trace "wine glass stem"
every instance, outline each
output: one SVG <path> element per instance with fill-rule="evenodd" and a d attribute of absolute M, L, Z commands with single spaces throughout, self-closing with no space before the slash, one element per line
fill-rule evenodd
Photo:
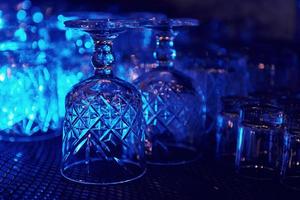
<path fill-rule="evenodd" d="M 95 47 L 92 59 L 92 62 L 95 70 L 95 74 L 98 75 L 112 75 L 112 67 L 115 61 L 115 57 L 112 51 L 112 49 L 113 43 L 111 39 L 95 39 L 94 37 L 94 45 Z"/>
<path fill-rule="evenodd" d="M 176 51 L 174 46 L 174 42 L 175 34 L 172 30 L 164 30 L 162 31 L 157 31 L 156 36 L 156 49 L 154 53 L 154 58 L 155 58 L 158 65 L 158 66 L 163 67 L 173 67 L 176 56 Z"/>

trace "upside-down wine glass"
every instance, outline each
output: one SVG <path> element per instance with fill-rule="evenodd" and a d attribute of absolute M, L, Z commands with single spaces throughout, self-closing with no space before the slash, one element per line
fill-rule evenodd
<path fill-rule="evenodd" d="M 63 129 L 62 166 L 61 171 L 63 176 L 70 180 L 82 183 L 103 185 L 121 183 L 130 181 L 140 177 L 145 173 L 144 152 L 144 138 L 142 108 L 141 96 L 136 88 L 130 84 L 114 76 L 112 72 L 112 67 L 115 62 L 115 58 L 112 50 L 113 40 L 122 32 L 129 28 L 135 28 L 138 24 L 133 20 L 103 19 L 97 20 L 74 20 L 65 22 L 65 25 L 70 28 L 80 29 L 90 34 L 94 41 L 95 49 L 92 60 L 95 72 L 93 76 L 75 85 L 66 98 L 66 112 Z"/>
<path fill-rule="evenodd" d="M 146 158 L 149 164 L 168 165 L 183 164 L 194 160 L 198 157 L 201 135 L 201 128 L 204 123 L 204 118 L 201 100 L 192 83 L 192 80 L 185 76 L 181 72 L 176 70 L 174 65 L 176 56 L 176 51 L 174 47 L 174 39 L 177 34 L 176 29 L 191 26 L 197 26 L 199 21 L 192 19 L 157 19 L 153 20 L 146 20 L 144 27 L 154 29 L 156 36 L 156 48 L 154 55 L 157 65 L 157 67 L 148 72 L 143 74 L 135 83 L 140 90 L 142 95 L 144 117 L 146 122 Z"/>

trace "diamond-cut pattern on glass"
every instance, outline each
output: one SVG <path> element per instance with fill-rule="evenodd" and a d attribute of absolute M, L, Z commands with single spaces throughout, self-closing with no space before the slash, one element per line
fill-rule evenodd
<path fill-rule="evenodd" d="M 188 102 L 186 97 L 181 94 L 182 86 L 178 84 L 165 82 L 159 82 L 156 84 L 150 85 L 148 90 L 153 92 L 149 92 L 145 91 L 142 93 L 143 109 L 145 119 L 148 126 L 154 125 L 158 129 L 158 133 L 156 130 L 156 134 L 163 133 L 170 133 L 174 132 L 174 128 L 177 128 L 176 132 L 180 132 L 186 130 L 189 122 L 190 117 L 189 110 L 190 102 Z"/>
<path fill-rule="evenodd" d="M 64 151 L 64 160 L 67 160 L 70 155 L 75 155 L 81 152 L 92 151 L 96 153 L 97 157 L 105 160 L 116 156 L 113 151 L 116 146 L 123 146 L 119 148 L 124 148 L 128 149 L 135 148 L 134 145 L 139 146 L 142 144 L 133 144 L 133 141 L 141 142 L 141 133 L 142 135 L 140 120 L 142 116 L 138 115 L 138 111 L 136 107 L 136 95 L 125 95 L 122 93 L 99 93 L 95 92 L 92 94 L 86 95 L 82 93 L 82 98 L 79 98 L 70 105 L 66 112 L 64 127 L 64 138 L 65 142 Z M 129 98 L 124 98 L 125 96 Z"/>

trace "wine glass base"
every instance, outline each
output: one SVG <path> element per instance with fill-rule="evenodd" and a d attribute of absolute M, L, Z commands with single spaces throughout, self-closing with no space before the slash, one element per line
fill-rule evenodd
<path fill-rule="evenodd" d="M 56 137 L 61 136 L 61 131 L 54 131 L 50 130 L 47 132 L 42 132 L 40 131 L 31 135 L 18 134 L 8 133 L 1 133 L 1 130 L 0 133 L 0 141 L 17 142 L 30 142 L 47 140 L 52 139 Z"/>
<path fill-rule="evenodd" d="M 181 145 L 171 145 L 165 144 L 165 149 L 158 148 L 154 148 L 150 155 L 146 155 L 147 163 L 153 165 L 180 165 L 189 163 L 198 160 L 200 156 L 198 152 L 195 148 L 192 148 Z"/>
<path fill-rule="evenodd" d="M 272 168 L 262 166 L 258 166 L 254 165 L 256 166 L 244 166 L 239 168 L 238 173 L 240 177 L 249 179 L 265 181 L 274 180 L 276 177 L 276 170 L 275 170 Z"/>
<path fill-rule="evenodd" d="M 142 167 L 138 164 L 133 162 L 124 160 L 114 161 L 105 161 L 96 159 L 92 159 L 88 165 L 85 160 L 79 161 L 67 166 L 61 170 L 61 174 L 67 179 L 71 181 L 83 184 L 102 185 L 110 185 L 124 183 L 135 180 L 143 176 L 146 172 L 146 168 Z"/>

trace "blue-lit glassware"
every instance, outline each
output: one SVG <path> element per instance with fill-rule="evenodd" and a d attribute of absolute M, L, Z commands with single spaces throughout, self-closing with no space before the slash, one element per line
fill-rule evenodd
<path fill-rule="evenodd" d="M 190 56 L 181 60 L 185 61 L 183 65 L 188 75 L 192 77 L 195 83 L 198 93 L 202 94 L 203 98 L 206 103 L 207 117 L 207 125 L 206 132 L 212 132 L 212 128 L 216 128 L 218 114 L 221 112 L 222 107 L 221 96 L 243 96 L 247 95 L 248 74 L 247 69 L 247 56 L 238 53 L 216 44 L 210 42 L 209 44 L 205 45 L 197 52 L 197 56 Z"/>
<path fill-rule="evenodd" d="M 284 116 L 282 110 L 274 106 L 270 105 L 255 104 L 253 105 L 246 105 L 242 107 L 240 116 L 241 124 L 238 131 L 237 147 L 236 154 L 236 159 L 235 163 L 237 172 L 244 177 L 260 180 L 270 180 L 275 178 L 277 173 L 278 173 L 280 158 L 282 150 L 283 122 Z"/>
<path fill-rule="evenodd" d="M 117 15 L 109 13 L 97 12 L 65 12 L 67 13 L 62 13 L 57 16 L 57 20 L 55 19 L 51 26 L 52 36 L 59 37 L 58 34 L 65 40 L 59 41 L 55 40 L 54 50 L 58 45 L 64 47 L 62 52 L 58 51 L 57 56 L 63 63 L 68 63 L 70 70 L 74 70 L 73 66 L 77 66 L 85 74 L 92 74 L 93 72 L 90 66 L 90 56 L 93 51 L 94 45 L 90 36 L 86 32 L 79 30 L 67 29 L 63 26 L 64 21 L 78 19 L 92 19 L 115 18 L 122 19 L 133 18 L 138 20 L 142 20 L 152 18 L 165 18 L 164 14 L 154 13 L 148 13 L 142 12 L 121 14 Z M 117 43 L 115 45 L 115 56 L 118 60 L 117 66 L 113 70 L 115 75 L 124 80 L 131 82 L 137 78 L 141 74 L 150 68 L 155 64 L 154 60 L 150 54 L 148 54 L 153 45 L 152 40 L 153 31 L 150 29 L 145 29 L 141 27 L 120 35 L 117 39 Z M 79 54 L 74 59 L 70 60 L 69 57 L 72 54 Z M 134 40 L 134 45 L 131 41 Z"/>
<path fill-rule="evenodd" d="M 56 74 L 59 74 L 56 79 L 58 99 L 58 109 L 60 117 L 64 118 L 65 112 L 65 99 L 66 95 L 70 90 L 72 86 L 79 82 L 93 75 L 93 69 L 92 64 L 90 59 L 92 55 L 94 47 L 93 41 L 89 34 L 81 30 L 69 29 L 64 26 L 64 22 L 68 20 L 94 18 L 101 19 L 106 18 L 110 16 L 110 13 L 94 12 L 66 12 L 58 15 L 54 15 L 48 19 L 44 22 L 46 25 L 43 30 L 44 35 L 48 37 L 47 46 L 49 52 L 50 50 L 55 58 L 56 63 L 55 67 L 56 71 Z"/>
<path fill-rule="evenodd" d="M 283 145 L 283 150 L 281 168 L 281 183 L 290 188 L 300 191 L 300 107 L 299 107 L 295 106 L 295 100 L 293 104 L 289 104 L 293 106 L 288 109 L 285 119 L 285 123 L 286 129 L 284 134 Z M 296 104 L 299 106 L 300 104 L 299 99 Z"/>
<path fill-rule="evenodd" d="M 281 171 L 281 183 L 290 188 L 300 191 L 300 129 L 290 129 L 285 132 L 284 136 L 283 145 L 283 153 Z"/>
<path fill-rule="evenodd" d="M 98 12 L 65 12 L 67 13 L 62 13 L 50 19 L 47 28 L 49 32 L 50 38 L 52 39 L 51 44 L 52 44 L 51 48 L 54 52 L 56 57 L 60 62 L 63 67 L 63 71 L 70 73 L 76 73 L 79 71 L 83 74 L 83 78 L 87 78 L 93 74 L 93 68 L 90 61 L 90 58 L 93 52 L 94 44 L 92 39 L 89 34 L 81 30 L 73 29 L 69 29 L 64 26 L 64 22 L 69 20 L 84 19 L 99 19 L 108 18 L 112 15 L 108 13 Z M 74 59 L 69 59 L 71 55 Z"/>
<path fill-rule="evenodd" d="M 155 60 L 150 52 L 152 52 L 155 47 L 155 43 L 153 43 L 154 33 L 153 29 L 146 29 L 141 27 L 122 35 L 118 38 L 119 42 L 118 50 L 122 52 L 120 55 L 120 61 L 117 68 L 114 69 L 114 73 L 119 77 L 131 83 L 144 73 L 149 71 L 156 66 Z M 121 17 L 125 17 L 134 18 L 140 21 L 143 21 L 149 19 L 153 20 L 158 19 L 164 19 L 167 17 L 163 14 L 159 13 L 139 12 L 129 13 Z M 134 43 L 132 42 L 134 39 Z"/>
<path fill-rule="evenodd" d="M 82 183 L 93 184 L 113 184 L 126 182 L 142 176 L 145 172 L 144 153 L 144 134 L 141 96 L 134 86 L 114 76 L 112 72 L 112 66 L 115 62 L 115 58 L 112 50 L 112 40 L 116 38 L 120 32 L 124 32 L 127 27 L 137 27 L 135 21 L 123 20 L 101 19 L 103 20 L 77 20 L 64 22 L 67 27 L 80 29 L 90 34 L 94 40 L 95 50 L 92 60 L 95 71 L 95 75 L 75 85 L 66 98 L 66 112 L 63 129 L 63 145 L 62 150 L 63 154 L 61 171 L 63 176 L 70 180 Z"/>
<path fill-rule="evenodd" d="M 145 27 L 154 29 L 156 33 L 156 48 L 154 55 L 157 62 L 157 67 L 142 75 L 135 83 L 140 90 L 142 94 L 144 116 L 147 125 L 146 132 L 146 154 L 148 162 L 154 164 L 168 165 L 177 164 L 182 164 L 196 159 L 198 155 L 198 150 L 201 138 L 201 133 L 204 122 L 202 109 L 201 99 L 198 95 L 190 79 L 175 69 L 174 63 L 176 55 L 176 51 L 174 47 L 174 38 L 176 34 L 174 28 L 181 28 L 187 26 L 195 26 L 198 24 L 197 20 L 189 19 L 165 19 L 163 20 L 149 20 L 145 22 Z"/>
<path fill-rule="evenodd" d="M 1 114 L 1 139 L 13 141 L 30 141 L 50 138 L 59 134 L 61 121 L 64 115 L 64 106 L 61 106 L 64 102 L 65 95 L 70 88 L 81 79 L 83 73 L 77 71 L 67 72 L 62 66 L 61 60 L 54 56 L 58 50 L 65 49 L 66 45 L 60 48 L 55 41 L 60 38 L 50 36 L 50 31 L 45 20 L 50 12 L 44 13 L 38 8 L 31 8 L 31 2 L 28 0 L 13 2 L 6 8 L 0 10 L 0 23 L 3 23 L 0 27 L 0 52 L 1 56 L 0 61 L 1 65 L 0 68 L 2 80 L 0 105 L 3 111 Z"/>
<path fill-rule="evenodd" d="M 217 117 L 216 132 L 216 158 L 221 161 L 223 161 L 231 165 L 234 165 L 234 162 L 236 150 L 237 136 L 238 132 L 239 120 L 240 109 L 243 103 L 247 101 L 246 97 L 236 96 L 227 96 L 221 98 L 222 102 L 222 110 Z"/>
<path fill-rule="evenodd" d="M 14 26 L 19 23 L 27 23 L 28 20 L 31 20 L 31 9 L 32 4 L 30 0 L 13 0 L 9 2 L 3 1 L 0 2 L 0 29 L 1 29 L 14 25 Z M 27 12 L 30 11 L 30 13 Z"/>
<path fill-rule="evenodd" d="M 9 41 L 7 41 L 0 44 L 2 48 L 7 50 L 0 51 L 0 100 L 1 104 L 0 121 L 0 140 L 19 141 L 30 141 L 50 138 L 58 135 L 57 129 L 60 129 L 60 119 L 57 108 L 57 95 L 56 90 L 57 86 L 55 81 L 56 75 L 51 66 L 53 58 L 52 58 L 44 52 L 34 51 L 27 49 L 17 49 L 27 44 L 26 43 L 22 44 Z"/>

